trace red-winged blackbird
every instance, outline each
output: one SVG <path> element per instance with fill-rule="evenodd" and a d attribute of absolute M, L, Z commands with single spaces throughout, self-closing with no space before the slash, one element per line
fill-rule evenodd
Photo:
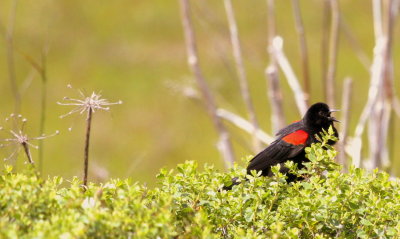
<path fill-rule="evenodd" d="M 331 116 L 331 112 L 335 112 L 336 110 L 329 109 L 328 105 L 324 103 L 316 103 L 309 108 L 302 120 L 293 123 L 282 129 L 276 134 L 277 139 L 266 148 L 255 156 L 250 162 L 247 168 L 247 172 L 249 175 L 252 170 L 261 171 L 263 176 L 274 176 L 270 168 L 280 163 L 280 172 L 287 174 L 287 181 L 289 182 L 297 180 L 296 175 L 288 174 L 288 168 L 284 167 L 285 162 L 289 160 L 297 163 L 299 169 L 303 167 L 302 163 L 309 161 L 306 157 L 305 152 L 305 148 L 318 141 L 315 137 L 315 135 L 320 133 L 323 129 L 328 130 L 331 125 L 337 138 L 338 134 L 334 126 L 333 122 L 338 122 L 335 118 Z M 225 189 L 229 189 L 234 185 L 239 184 L 236 182 L 237 178 L 233 178 L 233 185 L 225 187 Z M 333 145 L 336 142 L 328 142 Z"/>

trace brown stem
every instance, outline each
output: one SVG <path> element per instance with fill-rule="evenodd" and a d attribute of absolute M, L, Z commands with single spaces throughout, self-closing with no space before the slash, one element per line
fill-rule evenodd
<path fill-rule="evenodd" d="M 234 159 L 233 147 L 232 146 L 229 138 L 229 134 L 218 115 L 217 114 L 217 108 L 213 97 L 199 65 L 197 48 L 196 44 L 195 35 L 193 28 L 192 21 L 190 13 L 190 5 L 189 0 L 180 0 L 182 21 L 184 33 L 186 43 L 188 62 L 190 68 L 193 73 L 201 92 L 203 98 L 205 102 L 208 112 L 212 119 L 214 126 L 220 137 L 218 148 L 223 157 L 226 166 L 229 167 L 233 165 Z"/>
<path fill-rule="evenodd" d="M 24 149 L 24 151 L 27 157 L 30 164 L 33 165 L 34 163 L 32 159 L 31 153 L 30 152 L 29 145 L 25 142 L 23 142 L 22 145 Z"/>
<path fill-rule="evenodd" d="M 256 136 L 256 133 L 259 128 L 259 125 L 256 116 L 254 107 L 251 98 L 248 84 L 246 71 L 244 66 L 238 30 L 233 7 L 231 0 L 224 0 L 225 8 L 227 16 L 228 23 L 229 25 L 230 35 L 233 53 L 236 65 L 237 73 L 239 77 L 239 81 L 240 89 L 241 94 L 247 109 L 248 114 L 250 121 L 253 125 L 254 129 L 253 136 L 253 143 L 254 151 L 257 152 L 261 149 L 261 143 Z"/>
<path fill-rule="evenodd" d="M 14 113 L 18 113 L 20 109 L 21 99 L 20 95 L 16 81 L 15 62 L 14 55 L 14 28 L 16 11 L 18 0 L 14 0 L 12 3 L 12 7 L 11 9 L 9 18 L 8 23 L 6 35 L 6 51 L 7 57 L 8 75 L 11 87 L 11 89 L 14 99 Z"/>
<path fill-rule="evenodd" d="M 322 30 L 321 55 L 322 81 L 324 95 L 326 100 L 328 94 L 327 91 L 328 86 L 327 85 L 327 71 L 328 67 L 329 45 L 329 34 L 330 12 L 330 7 L 329 0 L 323 0 L 323 4 L 322 25 Z"/>
<path fill-rule="evenodd" d="M 273 132 L 276 132 L 280 129 L 284 127 L 285 123 L 285 117 L 283 107 L 283 100 L 282 93 L 279 82 L 279 76 L 277 60 L 273 51 L 273 45 L 272 47 L 273 40 L 276 36 L 276 29 L 275 6 L 275 0 L 267 0 L 267 5 L 268 17 L 267 21 L 268 27 L 268 44 L 269 42 L 268 50 L 270 58 L 270 63 L 265 72 L 266 77 L 267 81 L 268 89 L 267 93 L 270 100 L 271 108 L 271 123 Z"/>
<path fill-rule="evenodd" d="M 337 63 L 338 46 L 339 40 L 339 30 L 340 22 L 339 5 L 338 0 L 330 0 L 331 16 L 331 21 L 329 47 L 329 61 L 326 80 L 327 103 L 332 107 L 335 107 L 335 79 Z"/>
<path fill-rule="evenodd" d="M 305 34 L 304 25 L 302 20 L 301 11 L 299 4 L 299 0 L 292 0 L 293 8 L 297 33 L 299 38 L 300 46 L 300 50 L 302 69 L 303 73 L 304 91 L 307 97 L 307 101 L 310 97 L 310 91 L 311 93 L 310 86 L 309 65 L 308 52 L 307 43 Z"/>
<path fill-rule="evenodd" d="M 301 117 L 306 113 L 308 106 L 307 107 L 306 97 L 300 83 L 297 78 L 286 56 L 283 51 L 283 39 L 280 37 L 275 37 L 272 44 L 273 52 L 275 55 L 278 64 L 284 74 L 291 89 L 295 98 L 295 102 L 297 106 Z"/>
<path fill-rule="evenodd" d="M 46 114 L 47 93 L 47 78 L 46 61 L 46 57 L 44 51 L 42 54 L 42 65 L 40 74 L 42 79 L 41 100 L 41 106 L 40 121 L 40 125 L 39 132 L 40 130 L 40 135 L 43 135 L 45 130 Z M 38 151 L 39 157 L 39 172 L 42 173 L 43 167 L 43 160 L 44 144 L 43 140 L 39 140 L 39 147 Z"/>
<path fill-rule="evenodd" d="M 89 157 L 89 150 L 90 136 L 91 128 L 92 116 L 93 112 L 91 108 L 89 108 L 86 121 L 87 125 L 86 126 L 86 135 L 84 153 L 84 176 L 83 185 L 86 186 L 87 186 L 88 171 Z"/>
<path fill-rule="evenodd" d="M 347 163 L 345 150 L 346 142 L 347 144 L 348 133 L 350 114 L 350 108 L 352 92 L 352 86 L 353 82 L 351 78 L 346 78 L 344 82 L 343 88 L 342 103 L 341 110 L 342 114 L 341 121 L 341 133 L 340 137 L 341 139 L 339 145 L 339 162 L 343 167 L 343 171 L 347 173 L 348 166 L 347 168 Z"/>
<path fill-rule="evenodd" d="M 285 118 L 283 110 L 283 98 L 280 89 L 278 71 L 276 67 L 271 64 L 265 71 L 266 79 L 267 77 L 268 87 L 268 96 L 270 101 L 272 113 L 271 115 L 272 127 L 273 132 L 279 132 L 277 131 L 285 126 Z"/>

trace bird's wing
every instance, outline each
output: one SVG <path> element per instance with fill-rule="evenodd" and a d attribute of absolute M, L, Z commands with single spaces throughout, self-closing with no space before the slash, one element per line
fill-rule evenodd
<path fill-rule="evenodd" d="M 306 131 L 302 130 L 297 130 L 284 136 L 279 138 L 275 141 L 269 146 L 253 158 L 248 165 L 247 170 L 249 172 L 252 170 L 257 170 L 257 171 L 269 169 L 270 167 L 280 163 L 282 163 L 289 159 L 294 157 L 301 153 L 306 146 L 309 135 Z"/>

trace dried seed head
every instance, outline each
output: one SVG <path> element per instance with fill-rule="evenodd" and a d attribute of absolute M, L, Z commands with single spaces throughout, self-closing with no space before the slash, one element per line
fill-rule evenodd
<path fill-rule="evenodd" d="M 114 102 L 110 102 L 106 99 L 102 98 L 100 93 L 91 92 L 93 93 L 89 96 L 86 96 L 83 92 L 79 90 L 79 95 L 80 93 L 81 98 L 77 99 L 70 98 L 68 97 L 64 97 L 63 100 L 69 102 L 57 102 L 57 104 L 61 105 L 74 106 L 76 107 L 69 112 L 59 117 L 63 118 L 67 116 L 78 112 L 80 114 L 91 111 L 94 113 L 97 110 L 103 110 L 108 111 L 110 105 L 122 104 L 122 101 Z"/>
<path fill-rule="evenodd" d="M 7 160 L 11 158 L 18 153 L 21 148 L 21 146 L 24 147 L 28 147 L 39 148 L 39 147 L 30 143 L 30 141 L 35 140 L 42 140 L 56 135 L 60 133 L 59 132 L 58 129 L 54 134 L 48 135 L 44 135 L 37 137 L 28 137 L 24 130 L 25 130 L 25 126 L 27 122 L 27 118 L 24 118 L 20 115 L 15 116 L 15 114 L 11 114 L 10 117 L 6 118 L 6 121 L 13 119 L 16 126 L 16 130 L 6 130 L 2 127 L 0 127 L 0 130 L 4 130 L 5 132 L 9 134 L 9 138 L 5 138 L 1 140 L 0 141 L 5 142 L 7 143 L 3 144 L 0 144 L 0 147 L 15 146 L 16 149 L 12 152 L 10 156 L 3 160 Z"/>

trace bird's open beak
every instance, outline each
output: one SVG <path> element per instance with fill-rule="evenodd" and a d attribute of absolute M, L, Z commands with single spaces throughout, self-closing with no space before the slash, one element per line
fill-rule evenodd
<path fill-rule="evenodd" d="M 334 117 L 329 117 L 327 118 L 331 121 L 338 122 L 340 123 L 341 122 Z"/>
<path fill-rule="evenodd" d="M 330 113 L 335 112 L 341 111 L 338 109 L 330 109 L 329 111 Z"/>

